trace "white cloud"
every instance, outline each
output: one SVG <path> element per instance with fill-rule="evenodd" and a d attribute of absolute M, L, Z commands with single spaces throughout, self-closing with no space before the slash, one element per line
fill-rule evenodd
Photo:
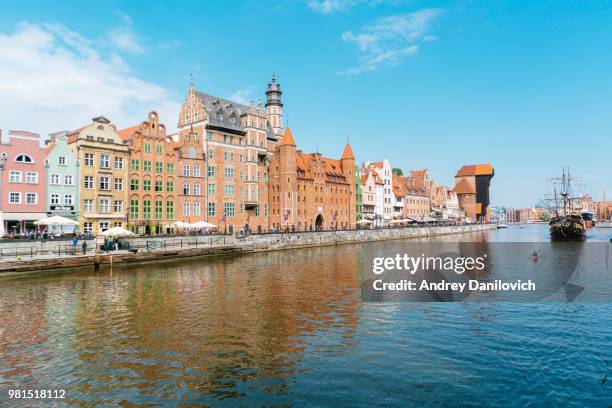
<path fill-rule="evenodd" d="M 139 79 L 118 55 L 105 55 L 91 46 L 93 42 L 60 24 L 35 25 L 25 22 L 19 24 L 13 33 L 0 33 L 0 128 L 31 130 L 45 135 L 54 131 L 77 128 L 86 124 L 95 116 L 102 114 L 109 118 L 120 128 L 138 123 L 145 118 L 148 111 L 156 109 L 170 130 L 175 128 L 180 104 L 172 99 L 162 86 Z"/>
<path fill-rule="evenodd" d="M 137 36 L 132 29 L 133 22 L 131 17 L 119 10 L 115 10 L 115 14 L 122 24 L 109 31 L 108 35 L 111 47 L 117 50 L 132 53 L 139 54 L 144 52 L 144 47 L 141 45 Z"/>
<path fill-rule="evenodd" d="M 307 4 L 309 8 L 315 11 L 326 15 L 331 14 L 335 12 L 342 12 L 354 7 L 358 5 L 365 4 L 373 6 L 383 2 L 385 0 L 309 0 Z"/>
<path fill-rule="evenodd" d="M 363 28 L 361 32 L 354 34 L 351 30 L 342 34 L 342 39 L 347 42 L 355 43 L 360 51 L 359 64 L 355 67 L 338 73 L 352 75 L 375 70 L 381 67 L 397 65 L 406 57 L 415 55 L 419 50 L 419 41 L 429 42 L 438 38 L 428 34 L 431 22 L 442 13 L 442 9 L 423 9 L 418 11 L 401 15 L 394 15 L 382 18 Z"/>
<path fill-rule="evenodd" d="M 228 99 L 242 104 L 249 104 L 252 99 L 253 93 L 253 89 L 249 87 L 250 88 L 247 88 L 235 91 Z"/>

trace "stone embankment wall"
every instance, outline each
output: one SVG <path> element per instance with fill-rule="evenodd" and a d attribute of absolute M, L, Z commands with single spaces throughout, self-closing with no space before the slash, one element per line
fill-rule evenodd
<path fill-rule="evenodd" d="M 490 224 L 472 225 L 440 227 L 402 228 L 344 231 L 306 232 L 302 233 L 280 234 L 254 235 L 234 240 L 234 245 L 241 246 L 244 251 L 263 251 L 327 245 L 334 245 L 352 243 L 401 239 L 474 232 L 493 229 L 497 226 Z"/>
<path fill-rule="evenodd" d="M 131 238 L 124 239 L 137 249 L 135 253 L 124 251 L 92 254 L 88 250 L 88 255 L 80 255 L 78 246 L 76 255 L 63 254 L 55 255 L 57 245 L 70 246 L 70 241 L 31 241 L 18 243 L 25 248 L 39 245 L 40 252 L 31 256 L 25 255 L 18 258 L 12 257 L 0 259 L 0 273 L 48 270 L 63 268 L 98 266 L 113 263 L 147 262 L 201 256 L 210 256 L 230 254 L 238 255 L 244 253 L 355 243 L 423 237 L 474 232 L 497 228 L 495 225 L 471 225 L 465 226 L 405 228 L 346 231 L 333 231 L 253 235 L 242 238 L 231 236 L 210 236 Z M 94 241 L 89 240 L 88 247 L 93 249 Z"/>

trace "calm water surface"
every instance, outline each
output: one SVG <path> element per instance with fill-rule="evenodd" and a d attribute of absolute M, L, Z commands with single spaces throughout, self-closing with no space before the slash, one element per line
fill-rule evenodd
<path fill-rule="evenodd" d="M 372 253 L 398 254 L 405 240 L 376 243 L 276 252 L 232 258 L 202 259 L 186 262 L 40 275 L 0 280 L 0 405 L 20 406 L 16 400 L 7 401 L 7 389 L 66 389 L 68 398 L 60 403 L 75 406 L 269 406 L 273 405 L 308 406 L 543 406 L 607 407 L 612 404 L 612 303 L 513 302 L 461 303 L 361 302 L 359 281 Z M 529 227 L 437 238 L 441 240 L 534 241 L 547 239 L 545 226 Z M 589 239 L 607 240 L 608 231 L 595 231 Z M 21 402 L 22 406 L 49 405 L 38 401 Z"/>

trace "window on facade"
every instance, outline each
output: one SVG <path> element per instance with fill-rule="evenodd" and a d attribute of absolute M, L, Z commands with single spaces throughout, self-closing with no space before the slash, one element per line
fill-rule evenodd
<path fill-rule="evenodd" d="M 193 206 L 193 215 L 195 216 L 199 216 L 201 212 L 200 209 L 200 204 L 199 202 L 195 202 Z"/>
<path fill-rule="evenodd" d="M 115 200 L 114 203 L 114 212 L 117 213 L 122 213 L 123 211 L 123 201 L 121 200 Z"/>
<path fill-rule="evenodd" d="M 35 193 L 26 193 L 26 204 L 36 204 L 37 202 L 37 194 Z"/>
<path fill-rule="evenodd" d="M 163 202 L 160 200 L 156 200 L 155 203 L 155 218 L 156 220 L 160 220 L 163 219 Z"/>
<path fill-rule="evenodd" d="M 155 191 L 158 192 L 162 192 L 163 190 L 163 181 L 161 180 L 156 180 L 155 183 Z"/>
<path fill-rule="evenodd" d="M 91 222 L 84 222 L 83 225 L 83 232 L 87 234 L 92 234 L 93 232 L 93 223 Z"/>
<path fill-rule="evenodd" d="M 101 176 L 99 180 L 99 189 L 102 190 L 110 190 L 110 177 L 106 176 Z"/>
<path fill-rule="evenodd" d="M 115 190 L 120 191 L 124 190 L 123 189 L 123 179 L 119 178 L 115 178 L 114 181 L 114 186 Z"/>
<path fill-rule="evenodd" d="M 139 179 L 134 178 L 136 179 L 130 179 L 130 190 L 133 191 L 138 191 L 139 187 Z"/>
<path fill-rule="evenodd" d="M 215 167 L 213 166 L 208 166 L 207 171 L 208 178 L 209 177 L 215 177 Z"/>
<path fill-rule="evenodd" d="M 140 161 L 137 159 L 133 159 L 131 160 L 131 164 L 130 166 L 131 170 L 138 171 L 140 168 Z"/>
<path fill-rule="evenodd" d="M 151 152 L 151 145 L 147 143 L 148 144 L 144 144 L 144 152 L 148 152 L 147 153 Z"/>
<path fill-rule="evenodd" d="M 166 217 L 169 221 L 170 220 L 174 219 L 174 202 L 172 201 L 167 201 L 166 204 Z"/>
<path fill-rule="evenodd" d="M 162 154 L 163 152 L 163 146 L 161 144 L 157 144 L 156 147 L 156 151 L 158 154 Z"/>
<path fill-rule="evenodd" d="M 233 197 L 234 195 L 234 185 L 230 184 L 226 184 L 224 187 L 224 190 L 225 196 Z"/>
<path fill-rule="evenodd" d="M 174 163 L 167 163 L 167 173 L 172 174 L 174 173 Z"/>
<path fill-rule="evenodd" d="M 151 219 L 151 201 L 149 200 L 143 200 L 143 219 L 147 220 Z"/>
<path fill-rule="evenodd" d="M 200 166 L 193 166 L 193 176 L 196 177 L 200 177 Z"/>
<path fill-rule="evenodd" d="M 10 171 L 9 174 L 9 182 L 14 183 L 21 183 L 22 181 L 22 172 L 20 171 Z"/>
<path fill-rule="evenodd" d="M 73 176 L 71 175 L 65 175 L 64 178 L 64 184 L 69 186 L 74 184 Z"/>
<path fill-rule="evenodd" d="M 146 171 L 151 171 L 152 162 L 148 160 L 144 160 L 143 163 L 143 170 Z"/>
<path fill-rule="evenodd" d="M 190 189 L 190 185 L 188 184 L 183 184 L 183 195 L 189 195 Z"/>
<path fill-rule="evenodd" d="M 228 179 L 232 179 L 234 176 L 234 169 L 232 168 L 225 168 L 225 178 Z"/>
<path fill-rule="evenodd" d="M 207 192 L 208 196 L 214 196 L 215 194 L 215 184 L 209 183 L 207 186 Z"/>
<path fill-rule="evenodd" d="M 20 204 L 21 202 L 21 193 L 15 192 L 9 192 L 9 203 L 14 204 Z"/>
<path fill-rule="evenodd" d="M 105 221 L 101 221 L 99 224 L 99 229 L 102 233 L 103 232 L 109 229 L 109 222 Z"/>
<path fill-rule="evenodd" d="M 60 175 L 58 174 L 52 174 L 50 178 L 50 184 L 55 185 L 59 185 L 60 183 Z"/>
<path fill-rule="evenodd" d="M 212 141 L 214 139 L 213 132 L 208 132 L 207 135 L 209 141 Z"/>
<path fill-rule="evenodd" d="M 224 215 L 229 216 L 234 216 L 235 214 L 235 203 L 225 203 L 224 206 Z"/>
<path fill-rule="evenodd" d="M 193 187 L 193 194 L 197 196 L 201 195 L 200 194 L 200 184 L 194 184 Z"/>
<path fill-rule="evenodd" d="M 195 158 L 196 154 L 196 152 L 195 148 L 190 148 L 188 152 L 188 157 L 191 158 Z"/>
<path fill-rule="evenodd" d="M 207 212 L 209 216 L 214 216 L 216 212 L 216 203 L 208 203 L 207 208 Z"/>
<path fill-rule="evenodd" d="M 110 168 L 110 156 L 106 154 L 101 154 L 100 157 L 100 168 Z"/>
<path fill-rule="evenodd" d="M 139 215 L 139 201 L 135 199 L 131 199 L 133 200 L 130 200 L 130 218 L 133 220 L 137 220 Z"/>
<path fill-rule="evenodd" d="M 99 202 L 99 211 L 102 213 L 109 213 L 110 211 L 110 199 L 106 198 L 101 198 Z"/>
<path fill-rule="evenodd" d="M 58 164 L 61 165 L 66 165 L 66 157 L 64 156 L 59 156 L 58 159 Z"/>
<path fill-rule="evenodd" d="M 114 168 L 117 169 L 123 169 L 123 158 L 121 157 L 115 157 L 114 162 Z"/>
<path fill-rule="evenodd" d="M 183 165 L 183 176 L 188 177 L 190 174 L 190 167 L 187 165 Z"/>
<path fill-rule="evenodd" d="M 85 199 L 84 202 L 84 211 L 87 212 L 92 212 L 94 211 L 94 207 L 93 200 L 91 199 Z"/>
<path fill-rule="evenodd" d="M 156 173 L 163 173 L 163 162 L 155 162 L 155 169 Z"/>
<path fill-rule="evenodd" d="M 214 150 L 212 149 L 211 148 L 208 152 L 208 157 L 209 159 L 213 159 L 214 157 Z"/>
<path fill-rule="evenodd" d="M 91 153 L 85 153 L 84 158 L 85 166 L 93 166 L 94 164 L 94 155 Z"/>
<path fill-rule="evenodd" d="M 55 205 L 59 204 L 60 200 L 60 198 L 59 194 L 51 194 L 50 199 L 50 204 Z"/>
<path fill-rule="evenodd" d="M 143 180 L 143 191 L 151 191 L 151 181 L 150 179 L 147 179 Z"/>
<path fill-rule="evenodd" d="M 183 203 L 183 215 L 185 216 L 189 216 L 190 214 L 190 204 L 188 203 Z"/>
<path fill-rule="evenodd" d="M 33 163 L 33 162 L 32 158 L 29 155 L 23 154 L 19 155 L 15 158 L 16 163 L 17 162 L 22 163 Z"/>
<path fill-rule="evenodd" d="M 89 189 L 93 189 L 94 187 L 94 180 L 93 176 L 85 176 L 84 179 L 84 188 Z"/>
<path fill-rule="evenodd" d="M 71 194 L 65 194 L 64 197 L 64 205 L 72 205 L 73 203 L 73 195 Z"/>

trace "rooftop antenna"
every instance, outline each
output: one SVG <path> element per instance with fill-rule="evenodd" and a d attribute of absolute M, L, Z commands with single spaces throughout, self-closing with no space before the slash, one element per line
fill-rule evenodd
<path fill-rule="evenodd" d="M 194 76 L 191 72 L 189 75 L 190 80 L 189 83 L 189 87 L 191 88 L 195 88 L 195 83 Z"/>

